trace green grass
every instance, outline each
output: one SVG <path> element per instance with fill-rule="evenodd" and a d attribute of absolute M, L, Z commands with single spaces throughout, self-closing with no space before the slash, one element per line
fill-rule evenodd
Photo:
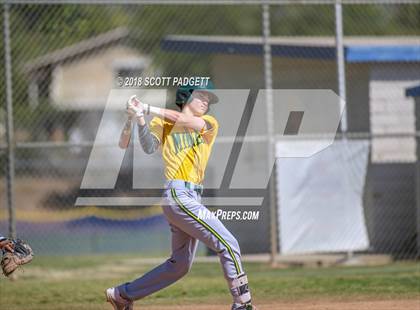
<path fill-rule="evenodd" d="M 27 310 L 44 309 L 104 309 L 103 290 L 109 286 L 128 281 L 149 270 L 153 266 L 141 264 L 132 255 L 120 256 L 116 255 L 106 256 L 61 257 L 38 257 L 22 271 L 18 271 L 18 281 L 9 281 L 4 278 L 0 279 L 0 309 L 23 309 Z M 263 264 L 245 264 L 252 290 L 256 300 L 265 301 L 282 301 L 326 298 L 349 299 L 420 298 L 420 271 L 418 263 L 406 262 L 378 267 L 344 267 L 313 269 L 273 269 Z M 229 303 L 230 299 L 221 268 L 218 264 L 195 263 L 191 273 L 174 285 L 147 298 L 140 305 L 184 303 Z"/>

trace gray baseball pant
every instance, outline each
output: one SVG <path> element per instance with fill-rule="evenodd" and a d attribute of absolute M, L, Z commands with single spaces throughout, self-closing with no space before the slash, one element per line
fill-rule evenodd
<path fill-rule="evenodd" d="M 225 277 L 227 281 L 234 300 L 238 300 L 240 294 L 235 287 L 234 280 L 244 273 L 242 267 L 240 257 L 240 249 L 237 241 L 220 220 L 211 216 L 210 211 L 200 203 L 201 197 L 199 193 L 193 190 L 185 188 L 184 182 L 176 180 L 168 183 L 164 193 L 163 212 L 170 225 L 172 236 L 172 256 L 163 263 L 134 281 L 120 285 L 118 289 L 123 297 L 130 300 L 135 300 L 143 298 L 174 283 L 188 273 L 193 262 L 199 240 L 216 252 L 220 259 Z"/>

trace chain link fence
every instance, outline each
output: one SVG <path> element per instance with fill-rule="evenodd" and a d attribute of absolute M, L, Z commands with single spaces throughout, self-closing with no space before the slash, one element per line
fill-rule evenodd
<path fill-rule="evenodd" d="M 105 195 L 103 190 L 79 190 L 83 175 L 110 90 L 120 87 L 118 78 L 161 76 L 210 76 L 217 88 L 258 90 L 265 87 L 262 46 L 262 6 L 256 2 L 242 4 L 154 4 L 106 2 L 99 4 L 66 1 L 59 3 L 43 1 L 33 3 L 23 2 L 4 4 L 10 14 L 10 32 L 13 103 L 15 177 L 12 184 L 18 236 L 31 242 L 40 254 L 72 254 L 110 252 L 140 252 L 154 255 L 167 252 L 169 248 L 169 230 L 158 206 L 136 207 L 88 206 L 74 207 L 76 198 L 81 195 Z M 417 251 L 417 216 L 415 176 L 416 161 L 415 99 L 405 96 L 405 89 L 420 84 L 420 60 L 417 54 L 420 43 L 420 4 L 415 1 L 375 3 L 345 0 L 343 7 L 344 41 L 346 68 L 348 138 L 369 141 L 370 149 L 363 196 L 365 217 L 370 247 L 366 252 L 390 254 L 397 258 L 413 258 Z M 304 4 L 270 4 L 273 89 L 331 89 L 338 93 L 335 53 L 335 14 L 333 1 L 308 1 Z M 258 223 L 226 222 L 228 226 L 238 238 L 245 253 L 270 253 L 270 219 L 268 202 L 265 198 Z M 0 151 L 1 173 L 0 232 L 6 234 L 9 228 L 6 200 L 6 168 L 8 146 L 6 136 L 6 103 L 0 111 Z M 132 184 L 132 146 L 125 156 L 113 195 L 130 195 Z M 175 108 L 172 88 L 167 100 L 169 108 Z M 5 66 L 0 67 L 0 84 L 5 85 Z M 2 40 L 0 51 L 4 60 L 6 40 Z M 1 90 L 2 102 L 6 102 L 6 91 Z M 3 31 L 5 26 L 2 14 Z"/>

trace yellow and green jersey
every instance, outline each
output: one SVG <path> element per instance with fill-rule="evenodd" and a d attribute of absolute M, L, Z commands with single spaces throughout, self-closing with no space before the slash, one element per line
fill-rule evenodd
<path fill-rule="evenodd" d="M 198 184 L 202 184 L 205 171 L 211 151 L 213 145 L 218 131 L 218 123 L 216 119 L 208 114 L 201 117 L 206 121 L 210 128 L 206 130 L 197 131 L 188 128 L 176 126 L 172 123 L 164 120 L 158 117 L 154 117 L 151 121 L 149 127 L 151 132 L 159 141 L 161 145 L 163 158 L 165 166 L 165 176 L 167 180 L 182 180 Z"/>

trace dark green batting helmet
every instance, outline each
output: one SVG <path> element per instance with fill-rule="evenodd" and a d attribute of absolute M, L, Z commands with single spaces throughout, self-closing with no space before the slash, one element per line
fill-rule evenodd
<path fill-rule="evenodd" d="M 181 110 L 183 106 L 190 101 L 192 93 L 196 91 L 204 92 L 208 94 L 210 98 L 209 104 L 213 104 L 218 103 L 219 99 L 215 93 L 213 92 L 214 88 L 213 84 L 210 80 L 205 84 L 200 84 L 199 86 L 187 85 L 178 88 L 176 94 L 176 100 L 175 102 L 176 104 Z"/>

